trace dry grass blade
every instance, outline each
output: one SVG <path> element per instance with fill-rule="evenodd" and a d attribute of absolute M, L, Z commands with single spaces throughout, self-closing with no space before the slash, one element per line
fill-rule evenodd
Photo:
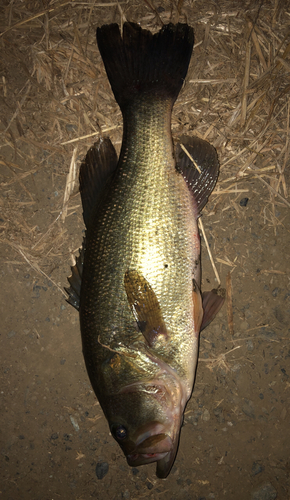
<path fill-rule="evenodd" d="M 224 353 L 221 353 L 218 357 L 209 359 L 199 358 L 199 361 L 205 362 L 208 368 L 212 371 L 214 368 L 223 369 L 227 372 L 231 371 L 230 370 L 228 362 L 226 360 L 226 356 L 230 354 L 237 349 L 241 348 L 241 346 L 237 346 L 232 349 L 231 350 Z"/>
<path fill-rule="evenodd" d="M 44 10 L 30 17 L 11 26 L 4 31 L 5 32 L 0 33 L 0 37 L 4 36 L 7 33 L 12 30 L 20 27 L 44 15 L 52 12 L 72 2 L 70 1 L 72 0 L 66 0 L 53 7 Z"/>
<path fill-rule="evenodd" d="M 262 178 L 261 177 L 261 176 L 255 173 L 255 177 L 259 179 L 264 185 L 268 187 L 268 189 L 272 191 L 275 195 L 276 196 L 287 206 L 290 207 L 290 204 L 281 194 Z"/>
<path fill-rule="evenodd" d="M 267 71 L 268 68 L 264 57 L 259 43 L 258 38 L 255 32 L 254 26 L 251 20 L 249 18 L 248 23 L 248 25 L 251 31 L 251 36 L 254 44 L 262 66 L 265 71 Z"/>
<path fill-rule="evenodd" d="M 205 232 L 203 224 L 201 218 L 198 219 L 199 226 L 202 232 L 202 233 L 206 246 L 209 256 L 214 272 L 219 285 L 220 285 L 221 282 L 213 259 L 209 245 Z"/>
<path fill-rule="evenodd" d="M 62 210 L 61 219 L 64 223 L 67 213 L 69 199 L 74 190 L 76 179 L 76 172 L 77 170 L 76 161 L 78 147 L 74 148 L 71 160 L 69 172 L 66 179 L 66 184 L 64 194 L 63 205 Z"/>
<path fill-rule="evenodd" d="M 241 107 L 241 127 L 243 127 L 245 123 L 246 119 L 247 111 L 247 90 L 249 83 L 250 70 L 251 56 L 251 42 L 249 39 L 246 43 L 246 50 L 245 65 L 245 69 L 243 87 L 243 91 Z"/>
<path fill-rule="evenodd" d="M 71 144 L 75 142 L 99 135 L 100 135 L 100 132 L 96 131 L 96 132 L 86 135 L 78 137 L 68 141 L 62 142 L 61 145 Z M 115 129 L 119 126 L 114 126 L 110 127 L 107 127 L 102 129 L 101 132 L 102 133 L 110 131 Z"/>
<path fill-rule="evenodd" d="M 232 336 L 234 335 L 233 320 L 233 310 L 232 291 L 232 287 L 231 272 L 228 272 L 226 282 L 226 288 L 227 308 L 227 315 L 229 331 Z"/>
<path fill-rule="evenodd" d="M 188 151 L 185 146 L 181 143 L 180 146 L 181 148 L 186 154 L 200 174 L 201 174 L 201 170 L 196 162 Z"/>
<path fill-rule="evenodd" d="M 7 240 L 3 241 L 4 240 L 1 241 L 9 245 L 16 250 L 31 267 L 34 271 L 40 274 L 46 278 L 48 280 L 61 292 L 64 297 L 67 297 L 63 289 L 56 283 L 39 267 L 38 263 L 34 260 L 32 256 L 28 256 L 19 245 L 16 244 Z"/>

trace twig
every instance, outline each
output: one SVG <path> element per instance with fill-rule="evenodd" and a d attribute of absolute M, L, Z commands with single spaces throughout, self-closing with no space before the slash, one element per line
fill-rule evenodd
<path fill-rule="evenodd" d="M 200 174 L 201 174 L 201 170 L 194 159 L 193 158 L 184 145 L 181 143 L 180 145 L 182 150 L 183 150 L 192 162 L 193 164 Z"/>
<path fill-rule="evenodd" d="M 233 337 L 234 334 L 233 321 L 233 316 L 232 297 L 232 289 L 231 272 L 228 272 L 226 280 L 226 287 L 227 307 L 227 311 L 228 325 L 230 333 Z"/>
<path fill-rule="evenodd" d="M 201 217 L 198 219 L 200 228 L 202 232 L 203 236 L 211 262 L 216 278 L 219 285 L 221 283 L 218 272 L 217 271 L 213 258 L 211 252 L 208 242 L 205 232 L 204 227 L 202 222 Z"/>

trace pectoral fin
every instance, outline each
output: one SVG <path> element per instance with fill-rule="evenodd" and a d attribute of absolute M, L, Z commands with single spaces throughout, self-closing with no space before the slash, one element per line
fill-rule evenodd
<path fill-rule="evenodd" d="M 200 330 L 203 330 L 215 317 L 221 308 L 225 300 L 225 289 L 221 288 L 222 289 L 214 289 L 210 291 L 202 293 L 202 302 L 204 313 L 202 322 Z"/>
<path fill-rule="evenodd" d="M 142 333 L 151 348 L 161 335 L 167 338 L 167 333 L 159 303 L 154 291 L 142 274 L 135 270 L 129 270 L 125 273 L 124 280 L 124 284 L 129 304 L 131 308 L 139 329 Z"/>

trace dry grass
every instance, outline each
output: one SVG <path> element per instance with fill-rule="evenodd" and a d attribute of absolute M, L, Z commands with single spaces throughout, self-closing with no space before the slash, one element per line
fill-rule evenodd
<path fill-rule="evenodd" d="M 248 180 L 266 185 L 265 204 L 269 209 L 271 223 L 276 231 L 275 206 L 278 202 L 289 208 L 286 168 L 289 163 L 290 92 L 290 16 L 286 1 L 272 0 L 255 2 L 233 1 L 221 1 L 217 4 L 200 0 L 165 0 L 160 3 L 155 0 L 103 2 L 99 0 L 77 1 L 44 0 L 10 1 L 1 2 L 1 30 L 0 41 L 2 52 L 0 91 L 2 124 L 1 129 L 0 164 L 2 175 L 1 220 L 2 242 L 28 257 L 36 270 L 46 268 L 45 274 L 50 275 L 55 267 L 55 259 L 67 259 L 70 247 L 70 238 L 66 229 L 70 216 L 80 203 L 75 199 L 77 166 L 98 135 L 108 132 L 118 150 L 121 142 L 122 124 L 120 111 L 113 97 L 96 44 L 95 27 L 112 21 L 121 24 L 126 20 L 138 22 L 144 27 L 156 31 L 166 22 L 186 21 L 194 27 L 196 36 L 194 53 L 186 82 L 174 110 L 172 129 L 175 140 L 182 134 L 192 133 L 211 142 L 218 150 L 221 166 L 221 177 L 214 194 L 217 199 L 241 196 L 250 190 Z M 49 172 L 49 188 L 52 192 L 59 179 L 63 192 L 52 208 L 47 209 L 44 227 L 34 222 L 34 216 L 42 202 L 34 189 L 33 176 L 42 171 Z M 12 65 L 20 73 L 13 77 L 9 69 Z M 234 263 L 226 263 L 234 268 Z"/>

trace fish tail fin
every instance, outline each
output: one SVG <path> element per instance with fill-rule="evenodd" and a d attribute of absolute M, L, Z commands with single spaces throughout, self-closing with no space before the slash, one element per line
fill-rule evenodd
<path fill-rule="evenodd" d="M 123 37 L 117 24 L 105 25 L 97 29 L 97 39 L 98 45 L 113 92 L 122 111 L 129 101 L 130 102 L 148 95 L 175 101 L 182 86 L 188 69 L 194 41 L 193 29 L 186 24 L 168 24 L 155 34 L 141 28 L 138 24 L 126 22 L 123 27 Z"/>

